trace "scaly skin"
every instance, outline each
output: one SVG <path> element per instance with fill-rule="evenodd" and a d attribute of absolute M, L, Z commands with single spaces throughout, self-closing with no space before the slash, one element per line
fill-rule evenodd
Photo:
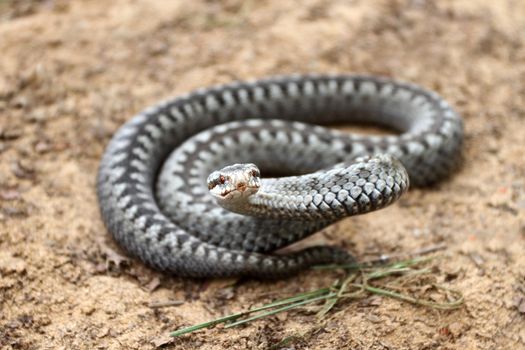
<path fill-rule="evenodd" d="M 271 78 L 252 82 L 236 83 L 197 91 L 150 108 L 136 116 L 118 130 L 108 146 L 102 160 L 97 181 L 98 196 L 103 218 L 109 230 L 121 245 L 150 266 L 182 276 L 209 277 L 240 275 L 268 278 L 290 275 L 313 264 L 348 261 L 349 256 L 336 247 L 315 247 L 289 255 L 273 255 L 271 251 L 307 236 L 342 216 L 364 213 L 390 204 L 406 190 L 408 182 L 402 166 L 391 159 L 396 158 L 406 167 L 412 185 L 422 186 L 436 182 L 451 172 L 459 160 L 463 131 L 461 118 L 438 95 L 413 85 L 376 77 L 346 75 L 320 76 L 309 75 Z M 267 193 L 273 193 L 272 200 L 251 203 L 268 219 L 230 213 L 217 205 L 208 193 L 205 180 L 209 173 L 226 165 L 240 162 L 258 163 L 262 170 L 304 173 L 330 168 L 339 163 L 335 169 L 299 178 L 295 190 L 290 182 L 267 181 Z M 402 133 L 398 136 L 368 136 L 346 135 L 319 127 L 270 119 L 315 123 L 366 122 L 392 127 Z M 372 159 L 382 168 L 371 178 L 372 172 L 365 168 L 370 161 L 351 164 L 357 156 L 386 154 Z M 290 203 L 305 201 L 310 201 L 302 218 L 300 211 L 282 210 Z M 308 177 L 318 179 L 310 183 L 311 198 L 307 195 Z M 278 196 L 288 191 L 299 192 L 291 196 Z M 305 221 L 309 217 L 319 217 L 321 220 Z"/>

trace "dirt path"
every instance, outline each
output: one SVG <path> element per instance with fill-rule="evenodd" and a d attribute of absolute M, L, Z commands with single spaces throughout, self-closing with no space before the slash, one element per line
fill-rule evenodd
<path fill-rule="evenodd" d="M 241 281 L 232 287 L 226 282 L 198 282 L 164 276 L 141 265 L 137 260 L 122 260 L 122 253 L 110 238 L 99 216 L 94 189 L 96 170 L 104 146 L 118 126 L 139 110 L 165 97 L 210 84 L 290 72 L 368 72 L 410 80 L 439 91 L 466 118 L 465 166 L 451 179 L 432 189 L 412 190 L 397 206 L 366 216 L 349 219 L 331 228 L 324 234 L 364 259 L 383 253 L 409 252 L 432 244 L 446 244 L 445 259 L 439 263 L 436 278 L 465 294 L 467 306 L 455 312 L 438 312 L 383 298 L 347 304 L 330 315 L 324 326 L 288 346 L 295 349 L 466 349 L 525 348 L 525 2 L 516 0 L 488 1 L 385 1 L 303 1 L 301 8 L 291 1 L 148 1 L 144 0 L 88 1 L 0 1 L 0 349 L 81 349 L 154 348 L 168 331 L 239 310 L 275 297 L 289 295 L 332 282 L 338 275 L 313 271 L 279 282 Z M 286 337 L 308 329 L 315 318 L 304 313 L 291 313 L 261 321 L 240 329 L 203 331 L 165 345 L 175 349 L 265 349 Z M 181 306 L 153 309 L 149 303 L 170 300 L 185 301 Z"/>

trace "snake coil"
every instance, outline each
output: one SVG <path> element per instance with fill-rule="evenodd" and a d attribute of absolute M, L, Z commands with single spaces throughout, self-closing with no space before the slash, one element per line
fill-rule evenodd
<path fill-rule="evenodd" d="M 344 217 L 376 210 L 393 202 L 411 185 L 422 186 L 429 185 L 448 175 L 459 162 L 463 133 L 462 120 L 445 101 L 435 93 L 412 84 L 371 76 L 347 75 L 297 75 L 234 83 L 195 91 L 149 108 L 135 116 L 115 133 L 102 158 L 97 180 L 97 192 L 102 215 L 109 230 L 120 245 L 152 267 L 181 276 L 204 277 L 243 275 L 265 278 L 285 277 L 313 264 L 348 261 L 351 257 L 339 248 L 325 246 L 313 247 L 287 255 L 273 254 L 275 250 L 301 239 Z M 368 136 L 349 134 L 315 124 L 344 123 L 370 123 L 395 129 L 400 135 Z M 256 163 L 262 173 L 292 173 L 298 175 L 259 180 L 252 163 Z M 234 163 L 248 163 L 232 168 L 226 168 L 207 179 L 210 173 Z M 209 191 L 219 195 L 219 206 Z M 220 203 L 222 197 L 234 198 Z"/>

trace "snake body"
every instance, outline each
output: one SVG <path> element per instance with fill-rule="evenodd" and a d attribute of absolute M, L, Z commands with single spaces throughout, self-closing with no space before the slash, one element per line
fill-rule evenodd
<path fill-rule="evenodd" d="M 199 90 L 161 103 L 138 114 L 117 131 L 108 145 L 100 165 L 97 181 L 97 190 L 102 216 L 109 230 L 120 245 L 152 267 L 181 276 L 208 277 L 243 275 L 265 278 L 286 276 L 314 264 L 349 261 L 350 256 L 339 248 L 324 246 L 313 247 L 287 255 L 274 255 L 273 251 L 297 241 L 346 216 L 361 214 L 381 208 L 395 201 L 408 187 L 408 183 L 418 186 L 430 185 L 448 175 L 459 162 L 463 135 L 462 120 L 447 103 L 435 93 L 412 84 L 379 77 L 354 75 L 301 75 L 270 78 L 248 82 L 238 82 Z M 219 196 L 231 193 L 225 186 L 245 169 L 256 176 L 243 182 L 241 197 L 250 183 L 256 183 L 260 190 L 252 196 L 218 204 L 207 188 L 207 175 L 217 176 L 208 182 L 210 192 L 219 191 Z M 395 129 L 400 135 L 368 136 L 349 134 L 315 125 L 343 122 L 371 123 Z M 233 163 L 253 163 L 264 173 L 297 175 L 258 180 L 258 170 L 249 165 L 231 167 Z M 225 166 L 225 174 L 213 172 Z"/>

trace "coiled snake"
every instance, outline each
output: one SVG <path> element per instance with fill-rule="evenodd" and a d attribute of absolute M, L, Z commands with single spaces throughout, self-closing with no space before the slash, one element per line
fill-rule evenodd
<path fill-rule="evenodd" d="M 348 261 L 351 257 L 339 248 L 325 246 L 313 247 L 287 255 L 272 254 L 275 250 L 297 241 L 346 216 L 364 213 L 381 208 L 393 202 L 408 188 L 408 183 L 419 186 L 428 185 L 449 174 L 459 160 L 463 134 L 462 120 L 443 99 L 435 93 L 411 84 L 378 77 L 351 75 L 303 75 L 270 78 L 248 82 L 239 82 L 195 91 L 149 108 L 137 115 L 119 129 L 110 142 L 102 159 L 97 180 L 98 199 L 104 221 L 118 243 L 150 266 L 182 276 L 205 277 L 240 275 L 268 278 L 286 276 L 313 264 Z M 371 123 L 392 128 L 401 134 L 384 136 L 353 135 L 315 125 L 343 122 Z M 260 171 L 272 174 L 297 174 L 293 176 L 260 179 Z"/>

